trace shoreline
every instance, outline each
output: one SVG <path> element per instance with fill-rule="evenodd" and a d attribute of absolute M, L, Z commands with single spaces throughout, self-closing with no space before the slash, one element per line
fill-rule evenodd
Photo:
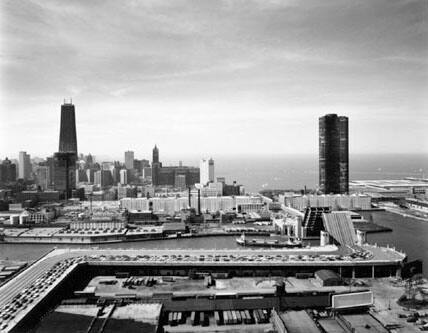
<path fill-rule="evenodd" d="M 243 232 L 215 232 L 213 233 L 209 233 L 186 235 L 186 234 L 178 236 L 176 235 L 173 237 L 164 237 L 142 238 L 129 239 L 117 240 L 110 240 L 87 242 L 79 242 L 57 241 L 30 240 L 16 241 L 0 241 L 0 244 L 38 244 L 67 245 L 87 245 L 108 244 L 129 243 L 133 242 L 152 241 L 160 240 L 161 241 L 166 240 L 189 239 L 193 238 L 214 237 L 221 237 L 228 236 L 233 237 L 240 236 Z M 261 232 L 248 232 L 247 235 L 254 236 L 269 236 L 271 233 Z M 17 239 L 20 237 L 16 237 Z"/>
<path fill-rule="evenodd" d="M 404 213 L 402 210 L 396 208 L 390 207 L 385 206 L 385 211 L 399 215 L 405 218 L 411 218 L 424 222 L 428 223 L 428 218 L 425 218 L 418 216 Z"/>
<path fill-rule="evenodd" d="M 210 237 L 238 236 L 242 235 L 242 231 L 233 231 L 229 232 L 221 231 L 216 231 L 214 232 L 208 232 L 192 234 L 173 234 L 168 236 L 156 237 L 132 238 L 114 239 L 113 236 L 111 240 L 91 241 L 89 237 L 82 241 L 76 241 L 76 242 L 64 240 L 61 241 L 47 237 L 44 239 L 32 239 L 34 238 L 27 239 L 23 237 L 5 236 L 6 240 L 0 241 L 0 244 L 41 244 L 62 245 L 92 245 L 113 244 L 137 242 L 156 241 L 199 238 Z M 369 234 L 391 232 L 391 228 L 382 226 L 375 223 L 363 222 L 359 223 L 357 222 L 354 227 Z M 261 231 L 255 232 L 251 231 L 249 232 L 245 232 L 246 235 L 251 236 L 257 236 L 270 237 L 271 232 Z M 302 239 L 308 241 L 318 239 L 318 237 L 307 237 Z"/>

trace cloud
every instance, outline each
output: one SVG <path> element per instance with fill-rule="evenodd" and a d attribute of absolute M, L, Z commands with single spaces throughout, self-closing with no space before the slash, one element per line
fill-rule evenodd
<path fill-rule="evenodd" d="M 200 128 L 209 128 L 216 134 L 205 138 L 211 141 L 200 148 L 221 151 L 231 149 L 220 137 L 230 138 L 234 130 L 242 141 L 235 140 L 243 149 L 253 150 L 244 142 L 254 134 L 236 126 L 243 123 L 249 131 L 281 133 L 280 137 L 289 140 L 299 133 L 292 128 L 284 129 L 285 124 L 306 124 L 311 137 L 291 147 L 283 147 L 284 151 L 303 151 L 316 152 L 316 121 L 320 113 L 334 111 L 343 114 L 351 114 L 356 123 L 370 115 L 376 115 L 363 131 L 375 134 L 386 114 L 392 115 L 386 140 L 390 142 L 389 150 L 421 149 L 426 153 L 426 147 L 410 145 L 410 140 L 395 139 L 393 128 L 405 124 L 414 131 L 408 119 L 421 119 L 416 125 L 417 140 L 428 141 L 421 128 L 427 125 L 422 115 L 427 106 L 428 13 L 423 1 L 380 0 L 286 1 L 194 1 L 190 0 L 168 1 L 84 1 L 34 0 L 25 2 L 1 1 L 0 62 L 0 115 L 3 121 L 2 133 L 12 144 L 0 146 L 3 151 L 19 151 L 21 146 L 31 144 L 13 130 L 12 124 L 22 124 L 27 129 L 36 127 L 51 134 L 51 141 L 57 141 L 58 117 L 46 117 L 46 112 L 57 113 L 62 99 L 72 97 L 76 104 L 83 131 L 79 136 L 79 147 L 111 150 L 111 145 L 117 150 L 128 142 L 162 141 L 172 150 L 184 149 L 181 143 L 194 133 L 207 136 Z M 92 142 L 91 131 L 112 133 L 116 118 L 125 119 L 117 122 L 128 128 L 126 136 Z M 277 152 L 272 136 L 262 143 Z M 168 119 L 174 119 L 174 131 L 168 133 Z M 43 124 L 33 114 L 37 111 L 47 123 Z M 56 144 L 46 143 L 40 146 L 55 149 Z M 366 149 L 366 144 L 357 145 L 353 149 Z M 42 150 L 34 145 L 26 150 Z"/>

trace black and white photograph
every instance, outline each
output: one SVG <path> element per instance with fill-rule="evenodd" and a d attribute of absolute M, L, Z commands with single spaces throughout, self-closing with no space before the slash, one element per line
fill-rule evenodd
<path fill-rule="evenodd" d="M 0 333 L 402 333 L 428 331 L 428 0 L 0 0 Z"/>

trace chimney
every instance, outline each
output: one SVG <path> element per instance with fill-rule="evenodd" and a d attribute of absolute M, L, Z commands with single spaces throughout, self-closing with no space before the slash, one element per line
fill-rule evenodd
<path fill-rule="evenodd" d="M 190 209 L 191 207 L 191 187 L 188 187 L 188 203 Z"/>
<path fill-rule="evenodd" d="M 200 189 L 198 189 L 198 215 L 202 214 L 201 213 L 201 208 L 200 193 Z"/>

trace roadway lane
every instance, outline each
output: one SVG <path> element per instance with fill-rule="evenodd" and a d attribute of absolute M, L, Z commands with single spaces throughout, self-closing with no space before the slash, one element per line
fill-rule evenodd
<path fill-rule="evenodd" d="M 0 308 L 1 308 L 8 303 L 20 292 L 24 289 L 30 286 L 39 278 L 45 273 L 51 269 L 56 263 L 65 259 L 73 257 L 78 256 L 78 254 L 66 253 L 62 253 L 64 254 L 53 256 L 47 256 L 41 259 L 36 263 L 30 266 L 5 284 L 0 288 Z"/>

